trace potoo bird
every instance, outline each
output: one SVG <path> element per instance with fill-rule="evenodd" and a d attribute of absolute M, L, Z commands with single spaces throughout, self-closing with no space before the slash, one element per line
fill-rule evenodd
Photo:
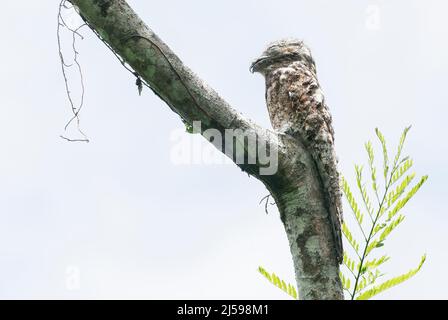
<path fill-rule="evenodd" d="M 332 125 L 332 118 L 326 103 L 316 75 L 316 67 L 309 48 L 300 40 L 282 40 L 270 44 L 260 57 L 251 65 L 251 71 L 261 73 L 266 79 L 266 102 L 272 126 L 277 132 L 288 135 L 300 140 L 313 158 L 323 186 L 327 208 L 336 245 L 337 259 L 341 264 L 343 254 L 341 230 L 342 214 L 341 192 L 339 182 L 339 174 L 337 168 L 337 159 L 334 148 L 334 131 Z"/>

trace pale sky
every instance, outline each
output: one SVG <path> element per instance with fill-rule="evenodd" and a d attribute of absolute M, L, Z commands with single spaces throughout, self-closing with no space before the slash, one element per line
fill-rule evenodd
<path fill-rule="evenodd" d="M 103 44 L 87 29 L 82 30 L 86 40 L 79 42 L 80 59 L 84 72 L 86 93 L 81 125 L 91 140 L 90 144 L 66 142 L 59 137 L 70 114 L 61 73 L 56 40 L 56 16 L 59 1 L 8 1 L 2 4 L 0 30 L 4 47 L 0 54 L 0 83 L 2 100 L 0 111 L 0 298 L 108 299 L 113 298 L 159 299 L 168 298 L 193 299 L 289 299 L 285 294 L 265 281 L 257 272 L 259 264 L 294 284 L 293 266 L 286 237 L 277 212 L 272 208 L 268 216 L 258 201 L 268 193 L 259 181 L 244 174 L 233 164 L 179 164 L 172 156 L 183 123 L 147 88 L 140 98 L 133 77 L 127 73 Z M 377 299 L 448 299 L 445 271 L 448 260 L 448 218 L 445 210 L 448 147 L 444 141 L 447 113 L 448 26 L 446 1 L 358 1 L 253 0 L 249 1 L 152 1 L 134 0 L 129 2 L 150 27 L 202 78 L 243 114 L 264 126 L 270 126 L 264 100 L 264 81 L 261 76 L 249 74 L 249 63 L 259 55 L 268 42 L 287 37 L 302 38 L 311 48 L 317 64 L 319 79 L 333 115 L 340 169 L 353 183 L 353 164 L 366 162 L 363 142 L 374 137 L 374 127 L 380 127 L 393 148 L 404 126 L 413 125 L 404 153 L 413 156 L 417 175 L 429 174 L 429 180 L 403 212 L 408 217 L 386 243 L 385 252 L 393 258 L 384 269 L 386 279 L 415 267 L 424 252 L 429 258 L 420 273 L 410 281 L 381 295 Z M 181 135 L 200 144 L 202 137 Z M 344 215 L 351 216 L 347 207 Z"/>

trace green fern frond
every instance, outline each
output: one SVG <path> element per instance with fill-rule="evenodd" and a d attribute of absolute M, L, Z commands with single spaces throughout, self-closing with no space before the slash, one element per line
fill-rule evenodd
<path fill-rule="evenodd" d="M 427 256 L 423 256 L 418 267 L 402 275 L 386 281 L 378 285 L 379 281 L 385 275 L 378 269 L 391 258 L 385 254 L 377 258 L 369 257 L 373 250 L 383 247 L 387 238 L 404 220 L 405 216 L 398 213 L 417 192 L 429 177 L 424 175 L 412 188 L 411 184 L 415 177 L 415 173 L 409 173 L 414 161 L 408 157 L 401 157 L 405 141 L 410 127 L 406 127 L 402 134 L 393 163 L 389 163 L 389 159 L 385 136 L 377 128 L 375 131 L 383 150 L 384 186 L 381 191 L 381 198 L 377 180 L 377 170 L 374 162 L 375 158 L 373 147 L 370 141 L 365 144 L 371 176 L 371 185 L 379 205 L 372 205 L 369 195 L 370 191 L 363 179 L 363 166 L 355 166 L 357 188 L 361 195 L 364 208 L 361 209 L 345 177 L 341 177 L 341 188 L 350 206 L 356 221 L 360 228 L 364 238 L 357 240 L 346 223 L 341 226 L 342 232 L 348 243 L 353 249 L 358 259 L 353 259 L 345 251 L 343 257 L 343 263 L 345 267 L 340 274 L 340 278 L 343 288 L 348 294 L 351 299 L 368 299 L 411 278 L 421 269 Z M 288 284 L 273 273 L 271 274 L 259 266 L 259 272 L 270 282 L 295 299 L 297 299 L 297 291 L 293 285 Z M 364 221 L 364 212 L 371 218 Z"/>
<path fill-rule="evenodd" d="M 359 254 L 359 243 L 356 241 L 351 232 L 345 222 L 342 225 L 342 232 L 349 244 L 350 244 L 357 254 Z"/>
<path fill-rule="evenodd" d="M 373 235 L 377 234 L 378 232 L 382 230 L 386 227 L 387 227 L 387 223 L 379 223 L 378 225 L 377 223 L 373 229 Z"/>
<path fill-rule="evenodd" d="M 391 258 L 386 255 L 384 255 L 379 258 L 374 259 L 369 261 L 364 262 L 364 267 L 363 265 L 364 270 L 365 271 L 361 270 L 362 273 L 366 272 L 367 271 L 372 271 L 380 266 L 386 262 Z"/>
<path fill-rule="evenodd" d="M 373 149 L 372 144 L 369 140 L 365 145 L 365 148 L 367 152 L 368 156 L 368 161 L 371 174 L 372 186 L 372 187 L 378 198 L 377 190 L 378 192 L 378 188 L 376 176 L 376 168 L 374 165 L 374 153 Z"/>
<path fill-rule="evenodd" d="M 377 136 L 381 143 L 383 152 L 383 167 L 384 179 L 387 180 L 387 177 L 389 169 L 389 164 L 387 148 L 386 141 L 384 136 L 377 127 L 375 130 Z"/>
<path fill-rule="evenodd" d="M 387 221 L 390 221 L 398 212 L 398 211 L 402 209 L 406 204 L 416 193 L 426 181 L 428 179 L 428 175 L 422 177 L 418 183 L 409 191 L 405 197 L 398 201 L 398 202 L 394 208 L 388 214 Z"/>
<path fill-rule="evenodd" d="M 376 239 L 372 241 L 371 241 L 367 247 L 365 251 L 365 252 L 364 256 L 367 257 L 371 252 L 373 250 L 377 248 L 383 247 L 384 245 L 384 244 L 381 240 L 377 239 Z"/>
<path fill-rule="evenodd" d="M 340 277 L 342 285 L 344 289 L 345 290 L 349 291 L 351 287 L 351 282 L 349 278 L 346 278 L 342 272 L 340 272 Z"/>
<path fill-rule="evenodd" d="M 367 272 L 367 275 L 363 275 L 361 278 L 361 281 L 358 283 L 357 290 L 358 293 L 362 291 L 370 286 L 375 283 L 375 282 L 381 275 L 381 274 L 377 269 L 374 273 L 370 271 Z"/>
<path fill-rule="evenodd" d="M 356 264 L 354 260 L 349 257 L 345 251 L 343 254 L 343 263 L 353 274 L 357 272 L 356 268 Z"/>
<path fill-rule="evenodd" d="M 360 281 L 358 283 L 357 287 L 357 291 L 361 291 L 362 290 L 368 286 L 368 281 L 366 277 L 362 277 Z"/>
<path fill-rule="evenodd" d="M 389 224 L 380 235 L 379 238 L 379 239 L 382 243 L 390 233 L 406 218 L 402 215 L 399 215 L 397 219 L 396 219 L 390 223 Z"/>
<path fill-rule="evenodd" d="M 385 282 L 366 291 L 360 295 L 355 299 L 359 300 L 365 300 L 369 299 L 378 294 L 384 291 L 402 283 L 408 280 L 419 272 L 423 265 L 426 259 L 426 255 L 424 255 L 421 259 L 421 260 L 417 268 L 413 269 L 406 273 L 397 277 L 391 279 Z"/>
<path fill-rule="evenodd" d="M 356 178 L 358 189 L 361 194 L 363 202 L 368 213 L 371 219 L 372 219 L 373 215 L 374 214 L 372 205 L 365 186 L 363 183 L 362 174 L 363 168 L 360 166 L 355 166 L 356 176 Z"/>
<path fill-rule="evenodd" d="M 391 185 L 395 184 L 413 165 L 413 160 L 408 158 L 409 159 L 403 159 L 402 163 L 399 166 L 394 173 L 391 178 Z"/>
<path fill-rule="evenodd" d="M 406 176 L 403 180 L 401 184 L 396 187 L 396 189 L 391 191 L 387 194 L 386 199 L 387 206 L 388 208 L 392 206 L 399 197 L 403 194 L 405 190 L 410 184 L 414 178 L 415 176 L 415 172 L 411 174 Z"/>
<path fill-rule="evenodd" d="M 348 183 L 344 177 L 341 178 L 342 185 L 342 189 L 345 195 L 357 221 L 361 228 L 362 230 L 363 215 L 360 210 L 358 205 L 352 193 Z"/>
<path fill-rule="evenodd" d="M 371 141 L 367 141 L 369 142 L 365 143 L 365 148 L 367 152 L 368 156 L 369 163 L 373 164 L 374 162 L 374 154 L 373 147 Z"/>
<path fill-rule="evenodd" d="M 359 252 L 360 246 L 357 240 L 350 231 L 348 225 L 342 224 L 342 231 L 349 244 L 354 248 L 360 262 L 355 266 L 349 256 L 344 255 L 344 264 L 353 276 L 355 281 L 352 290 L 346 290 L 350 288 L 348 280 L 345 276 L 341 276 L 341 280 L 344 286 L 344 290 L 348 291 L 351 299 L 360 298 L 367 299 L 374 295 L 408 279 L 422 267 L 415 269 L 399 277 L 387 281 L 380 285 L 375 287 L 379 278 L 383 276 L 378 268 L 390 259 L 385 255 L 378 258 L 367 260 L 372 251 L 383 246 L 388 237 L 404 220 L 404 215 L 396 215 L 417 192 L 427 179 L 427 176 L 422 177 L 416 185 L 411 188 L 411 183 L 415 177 L 414 173 L 408 173 L 414 162 L 408 157 L 400 158 L 409 128 L 408 126 L 402 133 L 393 163 L 390 164 L 385 137 L 377 127 L 375 131 L 382 148 L 383 160 L 384 189 L 379 197 L 378 187 L 373 146 L 370 141 L 365 144 L 371 174 L 372 188 L 378 202 L 378 208 L 374 210 L 362 176 L 363 172 L 362 166 L 355 166 L 356 182 L 367 212 L 371 218 L 371 223 L 367 222 L 361 227 L 362 214 L 346 180 L 342 180 L 342 188 L 349 203 L 361 228 L 365 241 L 361 241 L 363 250 Z M 365 234 L 363 228 L 369 228 Z M 399 185 L 392 189 L 393 184 Z M 382 217 L 387 213 L 386 218 Z"/>
<path fill-rule="evenodd" d="M 397 152 L 394 159 L 394 167 L 397 165 L 399 160 L 401 156 L 402 150 L 404 146 L 405 141 L 408 133 L 411 128 L 411 126 L 409 126 L 405 128 L 400 138 L 399 144 L 398 147 Z"/>
<path fill-rule="evenodd" d="M 275 273 L 271 273 L 267 272 L 264 268 L 260 266 L 258 269 L 259 273 L 266 278 L 269 282 L 277 287 L 293 298 L 298 300 L 298 296 L 296 288 L 292 285 L 287 283 L 278 277 Z"/>

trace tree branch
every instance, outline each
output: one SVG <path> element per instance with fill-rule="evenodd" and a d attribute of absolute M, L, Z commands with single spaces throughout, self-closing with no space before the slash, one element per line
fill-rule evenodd
<path fill-rule="evenodd" d="M 137 15 L 124 0 L 70 0 L 83 19 L 108 46 L 126 62 L 171 109 L 190 125 L 197 121 L 201 121 L 201 133 L 208 138 L 206 130 L 216 130 L 225 138 L 227 129 L 241 129 L 245 134 L 224 140 L 222 145 L 214 145 L 235 161 L 238 166 L 264 183 L 272 195 L 278 207 L 289 241 L 294 264 L 300 299 L 342 299 L 342 288 L 339 278 L 339 266 L 336 258 L 335 247 L 321 184 L 313 161 L 306 149 L 300 142 L 290 136 L 278 135 L 255 124 L 238 113 L 211 88 L 194 74 L 170 49 Z M 262 171 L 268 164 L 259 156 L 259 146 L 266 146 L 270 153 L 278 156 L 275 171 L 268 173 Z M 245 143 L 248 135 L 257 137 L 257 148 Z M 242 164 L 236 160 L 242 156 L 246 159 Z"/>
<path fill-rule="evenodd" d="M 86 22 L 108 46 L 122 58 L 149 86 L 168 106 L 188 124 L 192 126 L 195 121 L 201 124 L 201 133 L 209 129 L 218 130 L 224 138 L 226 129 L 238 129 L 257 137 L 259 144 L 269 145 L 272 151 L 277 150 L 277 142 L 276 135 L 269 131 L 244 118 L 237 112 L 211 88 L 194 74 L 171 50 L 153 31 L 149 29 L 125 1 L 71 1 Z M 237 163 L 243 170 L 259 178 L 259 164 L 255 148 L 245 148 L 244 155 L 246 159 L 250 158 L 256 160 L 256 164 Z M 231 158 L 236 159 L 235 148 L 227 147 L 216 143 L 217 147 Z M 239 143 L 233 140 L 228 143 Z"/>

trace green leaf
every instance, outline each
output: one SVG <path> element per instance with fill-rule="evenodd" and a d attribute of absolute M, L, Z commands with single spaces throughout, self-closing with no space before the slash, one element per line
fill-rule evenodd
<path fill-rule="evenodd" d="M 361 291 L 362 290 L 368 285 L 368 280 L 366 279 L 368 278 L 362 277 L 360 281 L 358 282 L 357 287 L 357 291 Z"/>
<path fill-rule="evenodd" d="M 285 281 L 281 280 L 281 287 L 282 285 L 281 289 L 286 292 L 287 292 L 288 287 Z"/>
<path fill-rule="evenodd" d="M 367 261 L 364 264 L 365 270 L 368 271 L 366 270 L 372 271 L 377 268 L 381 265 L 388 261 L 391 258 L 386 255 L 384 255 L 379 258 Z"/>
<path fill-rule="evenodd" d="M 287 293 L 292 297 L 295 299 L 298 299 L 298 295 L 296 290 L 294 286 L 290 284 L 288 284 L 288 289 Z"/>
<path fill-rule="evenodd" d="M 357 289 L 355 294 L 358 293 L 371 285 L 382 275 L 380 273 L 377 269 L 375 273 L 374 273 L 370 271 L 365 275 L 364 275 L 361 277 L 361 281 L 359 282 L 358 283 Z"/>
<path fill-rule="evenodd" d="M 374 235 L 378 233 L 378 232 L 386 227 L 387 227 L 387 223 L 383 223 L 381 224 L 376 224 L 376 225 L 373 230 L 373 233 Z"/>
<path fill-rule="evenodd" d="M 414 162 L 408 157 L 400 158 L 410 126 L 403 131 L 393 163 L 390 163 L 385 137 L 377 127 L 375 131 L 382 147 L 383 158 L 384 194 L 380 198 L 377 180 L 377 172 L 374 162 L 374 150 L 370 141 L 365 144 L 371 176 L 373 190 L 379 205 L 378 209 L 374 209 L 370 200 L 368 190 L 363 180 L 363 166 L 355 166 L 357 187 L 359 191 L 366 210 L 371 219 L 363 225 L 363 216 L 357 201 L 353 195 L 346 180 L 342 177 L 341 186 L 364 236 L 365 242 L 361 251 L 358 242 L 349 229 L 347 224 L 342 224 L 342 232 L 350 245 L 352 246 L 361 262 L 356 264 L 348 255 L 344 254 L 343 263 L 356 279 L 353 289 L 349 291 L 351 281 L 342 275 L 341 280 L 345 290 L 349 292 L 352 299 L 357 298 L 366 299 L 406 280 L 415 274 L 421 267 L 424 261 L 424 256 L 418 268 L 398 277 L 389 280 L 378 286 L 378 279 L 383 276 L 378 268 L 390 259 L 385 255 L 378 258 L 367 260 L 369 255 L 374 249 L 383 247 L 387 238 L 404 220 L 404 215 L 397 214 L 417 192 L 427 179 L 427 176 L 422 177 L 416 185 L 411 187 L 415 177 L 414 173 L 408 173 Z M 363 229 L 368 225 L 370 229 L 366 234 Z M 380 218 L 387 212 L 385 220 Z"/>
<path fill-rule="evenodd" d="M 402 215 L 399 215 L 398 218 L 391 222 L 384 230 L 384 231 L 380 234 L 379 239 L 382 243 L 390 233 L 406 218 Z"/>
<path fill-rule="evenodd" d="M 381 240 L 377 239 L 371 241 L 366 250 L 365 255 L 367 257 L 373 249 L 383 247 L 381 246 L 385 246 L 384 245 Z"/>
<path fill-rule="evenodd" d="M 387 148 L 386 141 L 384 136 L 377 127 L 375 130 L 377 136 L 381 143 L 383 152 L 383 159 L 384 177 L 386 181 L 389 169 L 389 165 Z"/>
<path fill-rule="evenodd" d="M 342 225 L 342 232 L 345 237 L 354 250 L 358 253 L 359 253 L 359 245 L 348 228 L 348 227 L 345 222 Z"/>
<path fill-rule="evenodd" d="M 398 181 L 413 165 L 413 160 L 411 159 L 407 159 L 403 161 L 395 171 L 391 178 L 391 180 L 390 184 L 392 185 Z"/>
<path fill-rule="evenodd" d="M 369 142 L 365 143 L 365 148 L 367 152 L 369 161 L 369 163 L 374 163 L 374 153 L 371 141 L 367 141 Z"/>
<path fill-rule="evenodd" d="M 401 156 L 402 150 L 404 146 L 405 141 L 408 133 L 411 128 L 411 126 L 409 126 L 405 128 L 400 138 L 399 144 L 398 147 L 397 152 L 394 159 L 394 167 L 396 166 Z"/>
<path fill-rule="evenodd" d="M 362 176 L 362 172 L 363 168 L 359 166 L 355 166 L 356 176 L 357 185 L 362 197 L 363 202 L 368 213 L 372 220 L 373 214 L 374 214 L 372 205 L 365 186 L 364 187 Z"/>
<path fill-rule="evenodd" d="M 370 171 L 371 173 L 372 187 L 375 192 L 376 193 L 378 189 L 376 177 L 376 168 L 374 165 L 374 153 L 373 149 L 372 144 L 369 140 L 365 145 L 365 149 L 366 149 L 368 155 L 368 159 Z"/>
<path fill-rule="evenodd" d="M 343 273 L 341 272 L 339 273 L 340 277 L 343 288 L 348 291 L 350 290 L 351 284 L 350 279 L 345 277 Z"/>
<path fill-rule="evenodd" d="M 419 272 L 423 265 L 426 259 L 426 255 L 424 255 L 421 259 L 421 260 L 417 268 L 413 269 L 406 273 L 397 277 L 391 279 L 385 282 L 366 291 L 357 297 L 355 298 L 358 300 L 365 300 L 369 299 L 378 294 L 382 292 L 404 282 L 412 277 Z"/>
<path fill-rule="evenodd" d="M 408 175 L 403 179 L 402 183 L 397 186 L 395 190 L 390 191 L 386 196 L 386 198 L 387 208 L 391 207 L 396 201 L 404 192 L 405 190 L 410 184 L 414 178 L 415 177 L 415 173 L 411 173 L 413 174 Z"/>
<path fill-rule="evenodd" d="M 396 205 L 388 214 L 387 221 L 390 221 L 398 212 L 398 211 L 402 209 L 406 204 L 416 193 L 426 181 L 428 178 L 428 176 L 423 176 L 417 184 L 409 191 L 405 197 L 398 201 Z"/>
<path fill-rule="evenodd" d="M 355 261 L 349 257 L 346 253 L 345 251 L 343 254 L 343 263 L 351 272 L 355 274 L 358 271 L 356 267 Z"/>
<path fill-rule="evenodd" d="M 277 287 L 279 288 L 290 296 L 295 299 L 298 299 L 298 295 L 296 290 L 294 286 L 290 284 L 288 284 L 277 276 L 275 273 L 270 274 L 270 273 L 266 271 L 261 265 L 258 269 L 259 273 L 263 276 L 271 283 Z"/>
<path fill-rule="evenodd" d="M 348 184 L 348 183 L 344 177 L 342 177 L 341 180 L 342 189 L 345 196 L 348 201 L 348 202 L 361 229 L 362 229 L 363 215 L 360 210 L 358 205 L 354 197 Z"/>

